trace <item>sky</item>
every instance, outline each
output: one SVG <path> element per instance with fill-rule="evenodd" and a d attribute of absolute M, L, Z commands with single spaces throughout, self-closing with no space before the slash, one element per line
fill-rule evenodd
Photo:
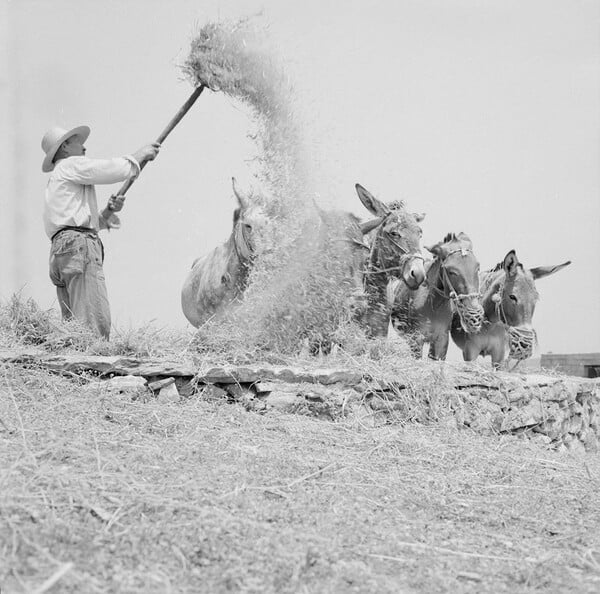
<path fill-rule="evenodd" d="M 435 244 L 449 232 L 467 232 L 483 269 L 492 267 L 513 248 L 526 268 L 572 261 L 569 267 L 536 283 L 541 297 L 534 318 L 541 352 L 599 352 L 600 341 L 600 3 L 595 0 L 396 0 L 392 1 L 250 0 L 207 1 L 109 0 L 0 0 L 0 129 L 5 131 L 0 142 L 0 300 L 18 291 L 46 308 L 57 307 L 55 290 L 47 275 L 49 240 L 44 234 L 41 216 L 47 175 L 41 172 L 41 137 L 50 126 L 90 125 L 92 132 L 86 146 L 90 157 L 110 157 L 129 153 L 154 140 L 193 90 L 179 70 L 195 33 L 208 22 L 260 14 L 295 90 L 296 112 L 317 181 L 317 202 L 368 218 L 353 189 L 357 181 L 384 201 L 404 199 L 409 208 L 427 215 L 422 225 L 425 245 Z M 234 175 L 244 184 L 252 184 L 250 160 L 255 153 L 248 111 L 222 94 L 206 91 L 167 139 L 157 159 L 148 165 L 128 193 L 120 230 L 103 235 L 106 251 L 105 269 L 114 325 L 133 328 L 151 322 L 161 327 L 188 328 L 179 303 L 181 287 L 193 260 L 228 238 L 235 203 L 230 180 Z M 96 188 L 102 204 L 119 185 Z"/>

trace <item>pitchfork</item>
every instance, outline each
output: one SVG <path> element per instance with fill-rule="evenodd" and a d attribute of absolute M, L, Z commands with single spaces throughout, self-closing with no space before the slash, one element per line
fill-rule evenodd
<path fill-rule="evenodd" d="M 167 137 L 188 111 L 203 91 L 206 85 L 202 84 L 197 87 L 175 115 L 170 121 L 155 141 L 161 145 Z M 121 196 L 125 194 L 137 178 L 136 176 L 127 180 L 122 186 L 116 195 Z M 140 165 L 140 171 L 144 168 L 148 161 L 143 161 Z"/>

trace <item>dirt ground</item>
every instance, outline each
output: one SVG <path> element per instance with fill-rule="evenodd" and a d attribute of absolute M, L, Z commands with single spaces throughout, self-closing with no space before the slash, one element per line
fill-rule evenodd
<path fill-rule="evenodd" d="M 91 388 L 85 378 L 55 376 L 45 371 L 4 364 L 0 369 L 0 588 L 3 594 L 27 592 L 134 593 L 275 592 L 279 593 L 526 592 L 600 592 L 600 461 L 597 454 L 575 457 L 517 437 L 486 437 L 440 425 L 392 424 L 373 425 L 370 420 L 335 423 L 296 415 L 247 413 L 240 405 L 191 398 L 179 403 L 162 403 Z"/>

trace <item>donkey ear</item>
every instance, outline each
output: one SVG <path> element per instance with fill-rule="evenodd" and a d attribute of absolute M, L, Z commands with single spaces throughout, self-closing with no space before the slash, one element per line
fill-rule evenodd
<path fill-rule="evenodd" d="M 568 261 L 559 265 L 551 266 L 545 266 L 533 268 L 530 269 L 534 279 L 538 279 L 555 273 L 569 265 L 572 261 Z"/>
<path fill-rule="evenodd" d="M 379 226 L 380 226 L 383 221 L 383 218 L 379 217 L 377 218 L 360 224 L 359 226 L 361 231 L 363 235 L 367 234 Z"/>
<path fill-rule="evenodd" d="M 515 250 L 512 250 L 506 254 L 503 263 L 503 268 L 508 276 L 508 277 L 513 278 L 517 275 L 519 262 Z"/>
<path fill-rule="evenodd" d="M 471 241 L 470 238 L 465 232 L 462 231 L 457 234 L 456 233 L 456 238 L 460 240 L 467 241 Z"/>
<path fill-rule="evenodd" d="M 232 181 L 233 191 L 242 209 L 247 209 L 250 205 L 250 200 L 247 194 L 243 193 L 239 187 L 235 178 L 236 177 L 232 177 Z"/>
<path fill-rule="evenodd" d="M 413 213 L 414 216 L 417 223 L 419 223 L 423 221 L 426 216 L 426 213 Z"/>
<path fill-rule="evenodd" d="M 441 247 L 443 242 L 439 242 L 429 247 L 425 246 L 424 246 L 426 250 L 436 256 L 439 256 L 441 252 Z"/>
<path fill-rule="evenodd" d="M 364 206 L 374 215 L 378 217 L 383 217 L 389 214 L 389 210 L 385 204 L 376 198 L 367 190 L 358 183 L 354 185 L 359 198 Z"/>

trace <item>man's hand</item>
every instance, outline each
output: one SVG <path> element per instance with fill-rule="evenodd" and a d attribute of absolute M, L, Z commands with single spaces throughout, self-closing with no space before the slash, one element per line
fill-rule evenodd
<path fill-rule="evenodd" d="M 150 144 L 149 144 L 142 147 L 133 153 L 133 156 L 137 161 L 140 165 L 147 161 L 153 160 L 157 155 L 159 151 L 160 147 L 160 143 L 155 142 Z"/>
<path fill-rule="evenodd" d="M 114 212 L 118 212 L 122 210 L 124 203 L 125 199 L 125 195 L 112 195 L 109 199 L 107 205 L 108 210 Z"/>

